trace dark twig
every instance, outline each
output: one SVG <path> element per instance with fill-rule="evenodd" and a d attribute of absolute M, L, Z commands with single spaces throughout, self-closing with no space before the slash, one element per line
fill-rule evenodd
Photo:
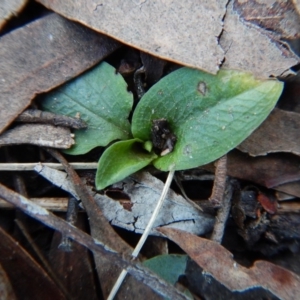
<path fill-rule="evenodd" d="M 72 299 L 72 297 L 53 271 L 51 266 L 48 262 L 44 257 L 40 250 L 36 245 L 34 241 L 31 237 L 27 229 L 23 224 L 22 222 L 16 219 L 15 222 L 23 234 L 38 257 L 42 263 L 45 269 L 49 275 L 64 294 L 67 298 L 68 299 Z"/>
<path fill-rule="evenodd" d="M 17 122 L 34 123 L 44 123 L 51 124 L 56 126 L 69 127 L 77 129 L 87 128 L 87 125 L 82 119 L 78 118 L 74 118 L 63 115 L 60 115 L 35 109 L 26 109 L 21 115 L 20 114 L 16 120 Z"/>
<path fill-rule="evenodd" d="M 228 185 L 227 183 L 226 188 L 224 198 L 222 204 L 222 205 L 218 210 L 215 223 L 213 232 L 210 239 L 216 242 L 221 243 L 222 241 L 223 236 L 225 227 L 229 214 L 231 206 L 231 200 L 233 192 L 233 188 L 231 183 L 228 180 Z"/>
<path fill-rule="evenodd" d="M 215 174 L 215 178 L 212 193 L 210 198 L 209 199 L 215 208 L 216 207 L 220 207 L 222 204 L 226 184 L 227 166 L 227 155 L 222 156 L 217 162 Z"/>
<path fill-rule="evenodd" d="M 74 226 L 77 220 L 78 210 L 78 200 L 72 197 L 70 197 L 68 201 L 68 209 L 67 207 L 66 221 L 70 224 Z M 72 240 L 64 236 L 63 235 L 60 243 L 58 246 L 59 249 L 65 252 L 72 252 Z"/>
<path fill-rule="evenodd" d="M 21 195 L 11 190 L 0 184 L 0 197 L 6 200 L 20 209 L 35 219 L 54 229 L 59 231 L 66 236 L 76 241 L 87 248 L 104 256 L 109 260 L 117 264 L 122 268 L 126 269 L 133 276 L 147 285 L 160 294 L 171 299 L 187 299 L 189 298 L 177 290 L 170 284 L 160 279 L 153 273 L 147 269 L 122 257 L 122 256 L 99 241 L 92 238 L 92 237 L 66 222 L 45 209 L 33 203 Z"/>
<path fill-rule="evenodd" d="M 136 91 L 139 100 L 145 93 L 145 91 L 142 79 L 142 74 L 146 73 L 143 65 L 142 67 L 136 70 L 133 77 Z"/>

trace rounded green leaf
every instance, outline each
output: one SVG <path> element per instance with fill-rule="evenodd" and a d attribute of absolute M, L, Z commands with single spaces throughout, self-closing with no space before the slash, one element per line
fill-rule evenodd
<path fill-rule="evenodd" d="M 157 168 L 166 171 L 175 166 L 175 170 L 180 170 L 192 168 L 208 163 L 220 157 L 238 145 L 258 127 L 273 109 L 283 89 L 283 84 L 276 80 L 267 80 L 263 81 L 255 79 L 251 74 L 236 71 L 222 70 L 216 76 L 197 70 L 186 68 L 181 68 L 162 79 L 145 94 L 138 104 L 134 112 L 132 123 L 132 132 L 134 137 L 145 141 L 151 139 L 151 128 L 152 120 L 163 118 L 167 119 L 171 130 L 178 137 L 173 152 L 162 157 L 157 158 L 153 163 Z"/>
<path fill-rule="evenodd" d="M 99 160 L 98 165 L 96 176 L 96 188 L 100 190 L 106 187 L 123 179 L 146 166 L 154 159 L 157 157 L 154 153 L 150 153 L 143 149 L 143 142 L 138 139 L 132 139 L 125 141 L 120 141 L 115 143 L 105 150 Z"/>
<path fill-rule="evenodd" d="M 103 62 L 96 67 L 48 94 L 42 102 L 42 107 L 46 110 L 55 113 L 62 114 L 74 117 L 79 113 L 81 118 L 88 124 L 88 128 L 75 131 L 75 144 L 72 148 L 65 151 L 66 153 L 76 155 L 85 153 L 98 146 L 105 146 L 112 141 L 119 139 L 123 140 L 131 137 L 130 124 L 128 120 L 128 116 L 131 110 L 133 102 L 133 95 L 127 91 L 127 85 L 122 76 L 116 73 L 115 69 L 107 63 Z"/>
<path fill-rule="evenodd" d="M 179 276 L 185 274 L 186 265 L 188 256 L 186 255 L 171 254 L 167 255 L 160 255 L 147 260 L 143 262 L 143 265 L 150 269 L 157 274 L 162 278 L 167 281 L 173 285 L 178 281 Z"/>

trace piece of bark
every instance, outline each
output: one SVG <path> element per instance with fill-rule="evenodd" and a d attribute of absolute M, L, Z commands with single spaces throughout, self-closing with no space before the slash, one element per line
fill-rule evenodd
<path fill-rule="evenodd" d="M 30 255 L 21 247 L 17 241 L 12 239 L 13 238 L 0 228 L 0 235 L 1 239 L 0 248 L 0 261 L 8 276 L 15 292 L 17 299 L 24 299 L 24 295 L 28 299 L 65 299 L 65 297 L 52 280 Z M 11 266 L 13 262 L 14 267 Z"/>
<path fill-rule="evenodd" d="M 256 77 L 263 78 L 268 78 L 271 76 L 287 75 L 294 72 L 288 70 L 293 66 L 299 63 L 299 59 L 289 48 L 289 46 L 282 41 L 275 41 L 270 35 L 267 30 L 251 24 L 249 22 L 245 22 L 234 6 L 234 1 L 230 1 L 227 10 L 224 22 L 224 30 L 220 39 L 220 44 L 226 53 L 224 58 L 226 58 L 222 67 L 229 69 L 243 70 L 253 73 Z M 267 19 L 270 16 L 261 16 Z"/>
<path fill-rule="evenodd" d="M 212 73 L 216 73 L 224 57 L 224 53 L 218 42 L 218 38 L 222 31 L 223 19 L 226 9 L 227 1 L 223 0 L 205 2 L 200 4 L 190 0 L 183 2 L 179 0 L 170 2 L 166 1 L 130 1 L 116 0 L 104 1 L 97 3 L 91 0 L 86 1 L 46 0 L 39 0 L 40 3 L 62 15 L 70 19 L 75 20 L 95 30 L 113 37 L 128 45 L 139 49 L 143 51 L 164 59 L 177 62 L 185 65 L 202 69 Z"/>
<path fill-rule="evenodd" d="M 31 144 L 33 145 L 67 149 L 71 147 L 75 142 L 69 129 L 64 127 L 58 127 L 51 125 L 28 124 L 24 124 L 16 127 L 7 131 L 0 135 L 0 146 L 10 145 L 25 144 Z"/>
<path fill-rule="evenodd" d="M 0 10 L 0 30 L 4 27 L 7 21 L 12 17 L 17 15 L 26 5 L 28 1 L 29 0 L 3 0 L 1 1 Z"/>
<path fill-rule="evenodd" d="M 119 47 L 119 43 L 99 34 L 80 25 L 69 21 L 55 14 L 50 14 L 8 34 L 2 37 L 0 43 L 0 133 L 26 108 L 30 105 L 32 99 L 37 94 L 48 91 L 58 86 L 83 72 L 97 63 L 102 59 Z"/>
<path fill-rule="evenodd" d="M 87 124 L 81 119 L 77 118 L 73 118 L 68 116 L 63 115 L 59 115 L 48 112 L 35 109 L 27 109 L 19 115 L 15 121 L 17 122 L 30 123 L 42 123 L 51 124 L 57 126 L 68 127 L 78 129 L 86 128 Z"/>
<path fill-rule="evenodd" d="M 300 156 L 300 114 L 298 113 L 290 112 L 278 109 L 274 109 L 265 121 L 245 140 L 237 147 L 239 150 L 250 154 L 252 156 L 266 155 L 267 153 L 276 152 L 289 152 Z"/>

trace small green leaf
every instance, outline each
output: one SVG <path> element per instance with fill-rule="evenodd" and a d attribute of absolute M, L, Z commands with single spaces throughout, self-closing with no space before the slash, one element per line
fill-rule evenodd
<path fill-rule="evenodd" d="M 180 170 L 192 168 L 208 163 L 220 157 L 238 145 L 258 127 L 273 109 L 283 89 L 283 84 L 275 80 L 267 80 L 263 81 L 257 80 L 250 74 L 242 72 L 226 70 L 220 71 L 217 75 L 213 75 L 189 68 L 181 68 L 162 79 L 145 94 L 134 111 L 132 122 L 132 132 L 134 137 L 145 141 L 151 139 L 151 128 L 152 120 L 164 118 L 169 122 L 170 128 L 177 137 L 177 141 L 173 152 L 162 157 L 157 158 L 153 163 L 156 168 L 166 171 L 175 165 L 175 170 Z"/>
<path fill-rule="evenodd" d="M 154 159 L 157 157 L 154 153 L 150 153 L 143 149 L 143 142 L 138 139 L 131 139 L 133 140 L 121 141 L 115 143 L 105 150 L 100 159 L 98 165 L 96 176 L 96 188 L 99 190 L 103 189 L 106 187 L 123 179 L 146 166 Z"/>
<path fill-rule="evenodd" d="M 122 76 L 116 73 L 114 68 L 107 63 L 103 62 L 88 72 L 57 89 L 46 96 L 42 103 L 43 108 L 54 113 L 63 114 L 74 117 L 79 113 L 81 118 L 88 124 L 88 129 L 75 130 L 75 137 L 76 145 L 64 152 L 75 155 L 86 153 L 97 146 L 105 146 L 114 140 L 120 139 L 122 140 L 131 138 L 130 125 L 128 118 L 133 102 L 133 96 L 127 90 L 127 86 Z"/>
<path fill-rule="evenodd" d="M 153 258 L 147 260 L 143 262 L 144 267 L 145 266 L 157 274 L 162 278 L 173 285 L 177 282 L 179 276 L 185 274 L 186 265 L 188 256 L 186 255 L 177 255 L 173 254 L 171 255 L 160 255 Z"/>

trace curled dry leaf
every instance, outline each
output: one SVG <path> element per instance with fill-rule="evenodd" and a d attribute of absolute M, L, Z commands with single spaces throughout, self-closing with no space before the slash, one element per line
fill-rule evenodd
<path fill-rule="evenodd" d="M 184 2 L 180 1 L 127 1 L 117 0 L 103 1 L 99 4 L 91 0 L 83 1 L 39 0 L 40 3 L 66 17 L 80 22 L 100 32 L 116 38 L 124 43 L 161 58 L 171 61 L 178 62 L 187 66 L 194 67 L 205 70 L 212 73 L 216 73 L 224 57 L 224 53 L 218 42 L 218 38 L 222 31 L 223 19 L 226 9 L 226 5 L 227 1 L 223 0 L 213 1 L 209 1 L 202 5 L 195 4 L 194 0 L 189 0 Z"/>
<path fill-rule="evenodd" d="M 69 129 L 62 127 L 57 127 L 52 125 L 28 124 L 24 125 L 21 125 L 7 131 L 0 135 L 0 146 L 6 145 L 23 144 L 30 144 L 49 147 L 66 149 L 71 147 L 75 142 L 73 138 Z"/>
<path fill-rule="evenodd" d="M 251 268 L 247 268 L 240 265 L 233 260 L 233 255 L 224 247 L 217 243 L 180 230 L 168 228 L 160 228 L 159 231 L 176 243 L 207 273 L 211 275 L 218 281 L 232 291 L 244 291 L 256 287 L 261 287 L 269 291 L 281 299 L 300 299 L 300 277 L 293 273 L 281 267 L 265 261 L 256 261 Z"/>
<path fill-rule="evenodd" d="M 238 149 L 244 152 L 246 152 L 253 156 L 264 155 L 268 153 L 275 152 L 289 152 L 300 156 L 300 147 L 299 143 L 300 137 L 300 114 L 298 113 L 290 112 L 278 109 L 274 109 L 265 121 L 243 142 L 238 146 Z"/>
<path fill-rule="evenodd" d="M 8 34 L 2 37 L 0 43 L 0 133 L 27 107 L 30 105 L 31 101 L 36 94 L 48 91 L 83 72 L 94 65 L 106 56 L 119 47 L 119 43 L 96 33 L 78 24 L 69 21 L 55 14 L 50 14 Z"/>
<path fill-rule="evenodd" d="M 1 1 L 0 14 L 0 30 L 1 30 L 8 20 L 12 17 L 18 14 L 24 7 L 27 4 L 28 0 L 3 0 Z"/>

